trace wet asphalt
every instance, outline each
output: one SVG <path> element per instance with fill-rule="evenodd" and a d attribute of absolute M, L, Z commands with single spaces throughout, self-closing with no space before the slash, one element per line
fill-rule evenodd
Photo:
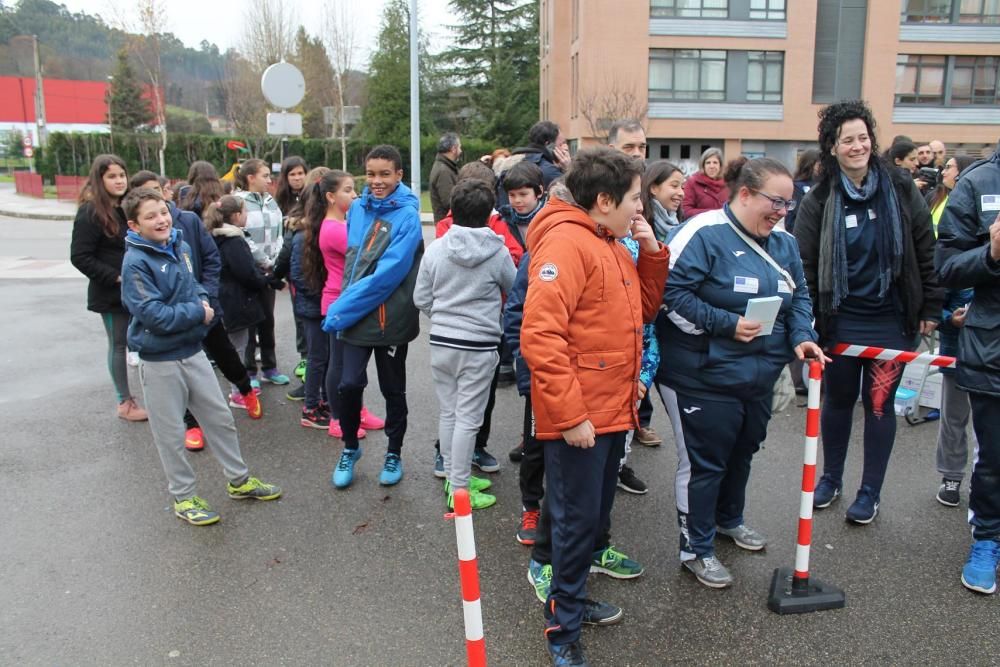
<path fill-rule="evenodd" d="M 5 279 L 0 270 L 0 351 L 4 380 L 0 387 L 0 601 L 0 665 L 464 665 L 464 637 L 453 524 L 446 520 L 441 483 L 431 475 L 437 406 L 430 381 L 426 327 L 408 353 L 410 415 L 401 485 L 385 489 L 377 481 L 386 442 L 380 432 L 368 436 L 352 488 L 336 491 L 329 483 L 341 442 L 298 425 L 298 405 L 286 400 L 284 387 L 264 386 L 262 422 L 235 415 L 245 457 L 254 474 L 285 487 L 282 500 L 266 503 L 230 500 L 220 468 L 207 450 L 193 455 L 201 493 L 224 517 L 215 527 L 195 528 L 174 518 L 148 426 L 116 419 L 100 319 L 84 309 L 86 281 Z M 664 410 L 657 403 L 653 424 L 666 441 L 660 448 L 635 447 L 630 464 L 652 489 L 645 497 L 619 492 L 613 515 L 613 542 L 647 568 L 642 578 L 623 582 L 592 574 L 590 595 L 625 607 L 619 626 L 585 629 L 583 640 L 593 665 L 814 664 L 995 664 L 1000 599 L 966 592 L 958 579 L 969 545 L 966 483 L 960 509 L 936 503 L 935 423 L 911 427 L 901 420 L 878 518 L 867 528 L 845 524 L 847 497 L 815 517 L 812 575 L 845 589 L 847 608 L 798 616 L 778 616 L 766 608 L 771 572 L 793 564 L 805 410 L 795 406 L 773 418 L 766 444 L 756 457 L 748 493 L 747 521 L 771 538 L 766 551 L 753 554 L 721 542 L 717 554 L 737 578 L 730 590 L 707 590 L 678 566 L 673 484 L 676 456 Z M 541 609 L 525 576 L 529 550 L 513 540 L 520 510 L 516 467 L 505 455 L 519 439 L 522 404 L 512 387 L 499 390 L 490 448 L 504 466 L 492 477 L 499 504 L 474 515 L 488 656 L 492 665 L 546 666 Z M 45 259 L 66 258 L 69 224 L 0 220 L 0 255 L 29 255 Z M 279 364 L 289 374 L 295 359 L 289 299 L 278 296 Z M 849 497 L 860 476 L 860 416 L 858 410 L 845 482 Z M 376 414 L 383 411 L 373 368 L 366 403 Z M 134 368 L 131 386 L 141 394 Z"/>

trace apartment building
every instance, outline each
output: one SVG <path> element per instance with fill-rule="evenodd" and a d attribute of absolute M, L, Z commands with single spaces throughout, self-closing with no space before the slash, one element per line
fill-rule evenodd
<path fill-rule="evenodd" d="M 709 145 L 723 149 L 725 155 L 771 156 L 792 165 L 797 152 L 816 143 L 817 111 L 832 101 L 859 97 L 868 100 L 877 118 L 879 145 L 886 146 L 895 135 L 905 134 L 919 143 L 940 138 L 952 151 L 976 153 L 993 148 L 1000 136 L 1000 0 L 540 0 L 540 116 L 557 122 L 573 147 L 598 141 L 612 118 L 645 113 L 650 159 L 667 158 L 691 168 Z"/>

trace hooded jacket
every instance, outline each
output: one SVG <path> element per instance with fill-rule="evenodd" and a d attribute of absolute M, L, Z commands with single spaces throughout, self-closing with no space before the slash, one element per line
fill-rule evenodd
<path fill-rule="evenodd" d="M 168 202 L 168 207 L 171 214 L 173 227 L 181 231 L 183 240 L 191 247 L 191 257 L 195 278 L 209 294 L 210 304 L 214 310 L 220 311 L 217 315 L 222 315 L 218 298 L 221 263 L 217 247 L 211 235 L 203 224 L 199 216 L 192 212 L 180 209 L 172 202 Z"/>
<path fill-rule="evenodd" d="M 190 248 L 182 239 L 183 234 L 177 230 L 172 230 L 167 246 L 159 246 L 130 231 L 126 237 L 126 251 L 122 267 L 122 302 L 132 315 L 127 334 L 128 346 L 145 361 L 169 361 L 189 358 L 201 350 L 201 343 L 211 326 L 204 324 L 205 312 L 203 303 L 209 300 L 207 291 L 195 280 Z"/>
<path fill-rule="evenodd" d="M 640 252 L 638 264 L 634 264 L 630 252 L 580 208 L 553 196 L 529 226 L 528 245 L 531 252 L 529 282 L 521 330 L 520 350 L 531 371 L 531 393 L 538 440 L 560 440 L 563 432 L 589 419 L 598 434 L 627 431 L 637 426 L 638 383 L 641 367 L 643 323 L 652 321 L 659 307 L 668 271 L 669 251 L 661 244 L 656 253 Z"/>
<path fill-rule="evenodd" d="M 515 266 L 519 266 L 525 249 L 514 234 L 511 227 L 507 224 L 499 213 L 493 212 L 487 222 L 487 227 L 502 238 L 505 245 L 510 254 Z M 435 235 L 437 239 L 443 237 L 453 225 L 453 218 L 449 209 L 447 215 L 435 224 Z"/>
<path fill-rule="evenodd" d="M 476 350 L 496 350 L 501 338 L 500 322 L 502 295 L 511 289 L 516 270 L 502 238 L 488 227 L 475 228 L 453 225 L 444 236 L 430 244 L 421 262 L 413 296 L 414 304 L 431 318 L 430 343 L 434 345 Z"/>
<path fill-rule="evenodd" d="M 706 211 L 721 209 L 729 198 L 729 192 L 725 182 L 722 178 L 712 179 L 699 170 L 685 182 L 683 203 L 681 208 L 686 220 Z"/>
<path fill-rule="evenodd" d="M 224 323 L 228 331 L 238 331 L 254 325 L 264 320 L 265 316 L 259 294 L 269 283 L 254 261 L 243 230 L 231 224 L 224 224 L 212 231 L 214 242 L 217 247 L 221 263 L 219 299 L 222 306 Z"/>
<path fill-rule="evenodd" d="M 400 183 L 393 192 L 383 199 L 376 199 L 366 187 L 361 196 L 354 201 L 348 213 L 348 236 L 343 289 L 337 300 L 329 307 L 323 325 L 324 331 L 337 333 L 344 342 L 359 346 L 389 346 L 405 344 L 415 339 L 419 332 L 419 314 L 413 303 L 413 290 L 424 249 L 418 199 L 405 184 Z"/>
<path fill-rule="evenodd" d="M 938 226 L 938 241 L 935 264 L 944 286 L 955 289 L 973 287 L 974 294 L 965 322 L 959 333 L 957 383 L 960 388 L 968 391 L 1000 396 L 1000 263 L 990 256 L 990 228 L 1000 212 L 1000 148 L 992 157 L 974 164 L 964 170 L 951 194 Z"/>
<path fill-rule="evenodd" d="M 282 247 L 283 239 L 283 217 L 273 197 L 268 193 L 258 193 L 246 191 L 239 191 L 234 193 L 244 200 L 247 217 L 245 229 L 249 236 L 252 254 L 258 265 L 265 269 L 269 269 L 276 261 Z"/>

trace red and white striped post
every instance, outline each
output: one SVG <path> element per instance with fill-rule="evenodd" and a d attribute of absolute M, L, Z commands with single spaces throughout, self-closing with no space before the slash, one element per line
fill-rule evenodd
<path fill-rule="evenodd" d="M 776 569 L 773 574 L 768 603 L 769 608 L 779 614 L 802 613 L 844 607 L 846 598 L 842 590 L 815 580 L 809 580 L 809 560 L 812 535 L 813 501 L 815 488 L 820 416 L 820 392 L 822 376 L 822 367 L 819 361 L 811 361 L 809 367 L 808 400 L 801 494 L 794 570 L 787 568 Z"/>
<path fill-rule="evenodd" d="M 467 489 L 456 489 L 453 496 L 455 512 L 445 517 L 454 519 L 455 524 L 459 564 L 459 570 L 462 593 L 466 641 L 467 663 L 469 667 L 486 667 L 487 663 L 480 600 L 480 591 L 477 560 L 469 494 Z"/>
<path fill-rule="evenodd" d="M 921 353 L 904 351 L 877 347 L 837 343 L 831 347 L 830 352 L 836 355 L 887 361 L 898 361 L 908 363 L 928 364 L 932 366 L 954 368 L 956 364 L 956 359 L 950 356 L 936 355 L 925 352 Z"/>

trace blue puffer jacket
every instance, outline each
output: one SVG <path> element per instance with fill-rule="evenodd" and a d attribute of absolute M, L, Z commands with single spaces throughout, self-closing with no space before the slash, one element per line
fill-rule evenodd
<path fill-rule="evenodd" d="M 171 202 L 168 206 L 171 214 L 173 227 L 182 232 L 182 237 L 191 249 L 191 258 L 195 279 L 208 292 L 210 305 L 218 317 L 222 315 L 219 299 L 221 260 L 216 243 L 198 215 L 192 212 L 180 209 Z"/>
<path fill-rule="evenodd" d="M 126 251 L 122 268 L 122 302 L 132 315 L 127 334 L 128 346 L 146 361 L 165 361 L 185 359 L 201 351 L 201 343 L 209 328 L 204 322 L 205 313 L 203 303 L 209 300 L 208 292 L 195 280 L 190 247 L 182 239 L 182 233 L 174 229 L 166 246 L 157 246 L 131 231 L 126 235 Z"/>
<path fill-rule="evenodd" d="M 665 315 L 657 318 L 657 333 L 662 350 L 668 351 L 668 361 L 657 372 L 657 382 L 682 391 L 711 394 L 717 399 L 731 397 L 741 400 L 759 399 L 770 394 L 782 368 L 793 358 L 793 347 L 807 341 L 816 341 L 817 337 L 812 328 L 812 308 L 795 237 L 776 230 L 762 241 L 762 246 L 791 277 L 795 284 L 794 292 L 783 277 L 745 242 L 730 225 L 727 205 L 723 210 L 705 212 L 688 221 L 675 232 L 669 243 L 671 264 L 664 296 Z M 745 313 L 748 299 L 780 295 L 782 304 L 771 335 L 757 337 L 747 344 L 733 339 L 739 317 Z"/>
<path fill-rule="evenodd" d="M 419 312 L 413 302 L 413 292 L 424 248 L 419 212 L 419 200 L 402 182 L 384 199 L 376 199 L 366 187 L 361 196 L 353 202 L 347 217 L 348 239 L 342 293 L 328 309 L 323 325 L 324 331 L 337 333 L 344 342 L 359 346 L 391 346 L 409 343 L 419 335 Z"/>
<path fill-rule="evenodd" d="M 513 285 L 509 291 L 503 312 L 502 322 L 504 338 L 512 354 L 514 364 L 518 394 L 523 397 L 530 394 L 531 386 L 530 369 L 520 353 L 520 335 L 524 306 L 528 285 L 528 271 L 530 263 L 530 254 L 525 252 L 519 265 Z"/>
<path fill-rule="evenodd" d="M 315 293 L 306 279 L 303 268 L 303 257 L 305 238 L 304 231 L 297 229 L 292 233 L 289 277 L 294 287 L 293 296 L 293 310 L 296 317 L 319 320 L 323 318 L 321 310 L 321 299 L 320 294 Z"/>
<path fill-rule="evenodd" d="M 935 266 L 945 287 L 954 289 L 974 288 L 974 296 L 963 327 L 959 334 L 957 384 L 963 390 L 1000 396 L 1000 263 L 990 256 L 990 228 L 1000 212 L 1000 149 L 991 158 L 975 163 L 963 171 L 950 195 L 939 224 Z"/>

